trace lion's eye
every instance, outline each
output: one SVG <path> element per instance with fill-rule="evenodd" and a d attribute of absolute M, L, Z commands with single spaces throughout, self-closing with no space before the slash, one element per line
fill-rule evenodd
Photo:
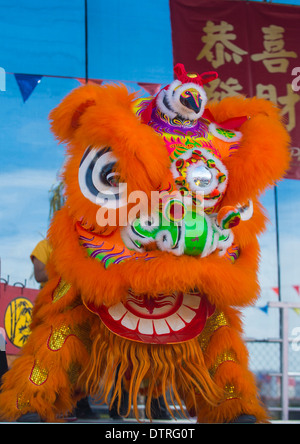
<path fill-rule="evenodd" d="M 119 181 L 119 173 L 115 171 L 115 167 L 117 160 L 110 150 L 109 148 L 97 149 L 89 147 L 84 154 L 79 169 L 79 186 L 84 196 L 94 203 L 109 208 L 116 208 L 121 206 L 122 190 L 121 192 Z"/>
<path fill-rule="evenodd" d="M 115 171 L 114 170 L 115 166 L 115 162 L 111 162 L 103 167 L 102 171 L 100 173 L 100 178 L 102 182 L 106 185 L 113 187 L 118 187 L 119 183 L 119 173 Z"/>

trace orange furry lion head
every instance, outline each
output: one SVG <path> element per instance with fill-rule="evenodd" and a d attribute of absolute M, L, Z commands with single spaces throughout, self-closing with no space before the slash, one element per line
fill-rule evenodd
<path fill-rule="evenodd" d="M 123 85 L 84 86 L 72 91 L 51 114 L 52 129 L 59 141 L 67 143 L 67 158 L 63 175 L 66 199 L 65 207 L 56 214 L 49 231 L 50 240 L 53 247 L 53 266 L 63 279 L 75 285 L 87 307 L 98 314 L 111 331 L 126 338 L 149 343 L 173 343 L 187 340 L 199 334 L 207 318 L 215 309 L 230 305 L 241 306 L 253 303 L 258 294 L 257 274 L 259 251 L 257 236 L 264 230 L 266 219 L 258 199 L 260 194 L 283 176 L 288 167 L 289 159 L 288 149 L 289 137 L 281 122 L 278 110 L 272 103 L 254 98 L 232 97 L 208 106 L 203 89 L 188 79 L 185 83 L 177 80 L 153 99 L 137 100 Z"/>

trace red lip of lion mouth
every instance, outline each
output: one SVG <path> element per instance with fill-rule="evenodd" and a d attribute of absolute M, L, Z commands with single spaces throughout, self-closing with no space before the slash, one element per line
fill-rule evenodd
<path fill-rule="evenodd" d="M 178 292 L 162 295 L 158 295 L 157 298 L 141 297 L 129 291 L 126 300 L 109 307 L 102 305 L 98 307 L 92 304 L 87 305 L 89 309 L 97 314 L 108 329 L 117 335 L 133 341 L 157 344 L 177 343 L 192 339 L 200 334 L 205 325 L 207 318 L 213 314 L 215 309 L 207 300 L 205 296 L 196 292 L 188 292 L 186 293 Z"/>

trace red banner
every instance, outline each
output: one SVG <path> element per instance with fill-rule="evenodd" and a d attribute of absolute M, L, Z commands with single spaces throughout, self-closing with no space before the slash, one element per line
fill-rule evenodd
<path fill-rule="evenodd" d="M 291 167 L 286 177 L 293 179 L 300 179 L 300 55 L 299 41 L 300 7 L 241 1 L 213 0 L 170 0 L 174 64 L 183 63 L 188 71 L 200 73 L 213 70 L 218 72 L 219 78 L 205 86 L 209 100 L 220 100 L 227 96 L 242 94 L 250 97 L 255 96 L 271 100 L 280 107 L 284 121 L 292 139 L 291 149 L 292 159 Z"/>
<path fill-rule="evenodd" d="M 14 285 L 14 286 L 2 283 L 0 285 L 0 328 L 6 340 L 6 353 L 10 355 L 14 355 L 18 353 L 20 349 L 26 342 L 30 333 L 29 327 L 31 320 L 31 314 L 34 302 L 39 290 L 31 289 Z"/>

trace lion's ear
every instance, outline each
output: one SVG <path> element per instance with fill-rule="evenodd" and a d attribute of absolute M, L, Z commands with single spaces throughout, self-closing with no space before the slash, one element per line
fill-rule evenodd
<path fill-rule="evenodd" d="M 85 86 L 82 86 L 74 90 L 62 100 L 60 104 L 50 112 L 49 117 L 51 124 L 51 128 L 57 139 L 61 142 L 67 142 L 71 141 L 77 128 L 80 126 L 80 121 L 81 117 L 90 106 L 96 105 L 97 90 L 98 86 L 92 85 Z"/>

